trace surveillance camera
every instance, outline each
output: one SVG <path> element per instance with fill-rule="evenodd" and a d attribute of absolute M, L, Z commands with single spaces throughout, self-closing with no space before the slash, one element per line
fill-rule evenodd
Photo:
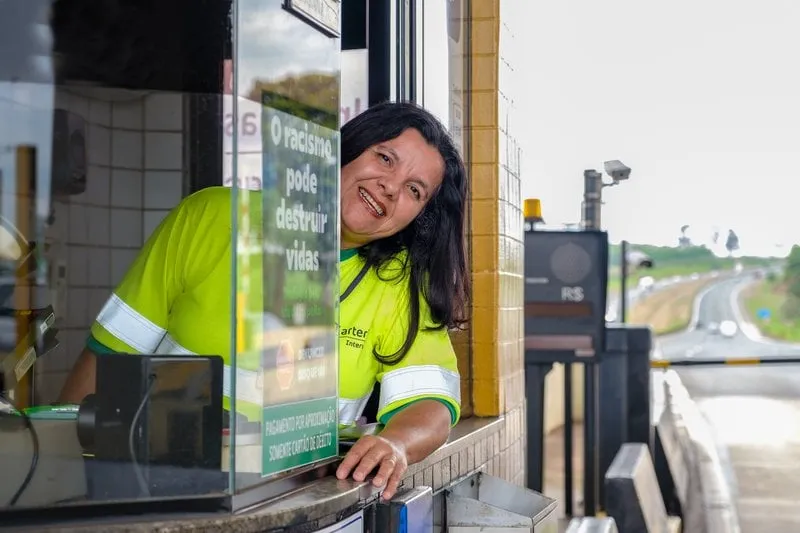
<path fill-rule="evenodd" d="M 605 172 L 615 181 L 620 181 L 628 179 L 631 171 L 631 169 L 618 160 L 611 160 L 604 163 Z"/>

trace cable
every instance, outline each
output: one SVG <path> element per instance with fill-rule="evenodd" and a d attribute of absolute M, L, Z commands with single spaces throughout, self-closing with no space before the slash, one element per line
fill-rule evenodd
<path fill-rule="evenodd" d="M 15 506 L 31 482 L 38 465 L 40 450 L 40 444 L 38 434 L 29 416 L 22 410 L 15 409 L 24 422 L 26 429 L 30 432 L 33 448 L 33 452 L 30 465 L 29 465 L 27 474 L 23 481 L 9 502 L 8 507 Z M 12 407 L 13 403 L 8 400 L 1 392 L 0 395 L 0 401 Z"/>
<path fill-rule="evenodd" d="M 130 426 L 128 443 L 131 460 L 140 490 L 145 497 L 150 497 L 150 493 L 148 485 L 140 466 L 137 461 L 136 452 L 134 445 L 134 439 L 140 417 L 150 397 L 151 392 L 155 384 L 155 375 L 150 375 L 150 383 L 141 401 L 133 418 Z"/>

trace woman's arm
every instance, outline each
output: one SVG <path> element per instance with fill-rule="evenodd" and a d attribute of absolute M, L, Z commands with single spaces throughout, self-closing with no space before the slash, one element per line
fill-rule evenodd
<path fill-rule="evenodd" d="M 397 444 L 404 449 L 409 466 L 423 460 L 446 442 L 450 432 L 451 422 L 451 414 L 447 407 L 442 403 L 436 400 L 420 400 L 401 410 L 390 419 L 387 425 L 379 435 Z"/>
<path fill-rule="evenodd" d="M 384 487 L 383 498 L 388 500 L 393 497 L 409 465 L 423 460 L 445 443 L 449 435 L 451 423 L 451 413 L 444 404 L 436 400 L 420 400 L 404 408 L 392 416 L 384 430 L 380 434 L 362 437 L 349 451 L 335 473 L 339 479 L 346 479 L 351 473 L 356 481 L 363 481 L 379 464 L 380 467 L 372 482 L 375 487 Z"/>
<path fill-rule="evenodd" d="M 94 353 L 87 348 L 85 348 L 74 365 L 62 389 L 59 399 L 59 403 L 72 404 L 79 404 L 89 394 L 94 394 L 96 370 L 96 357 Z"/>

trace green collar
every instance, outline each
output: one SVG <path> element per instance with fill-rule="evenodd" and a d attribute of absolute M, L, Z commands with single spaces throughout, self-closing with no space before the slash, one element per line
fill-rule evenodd
<path fill-rule="evenodd" d="M 352 248 L 350 249 L 340 250 L 340 262 L 344 261 L 358 254 L 358 248 Z"/>

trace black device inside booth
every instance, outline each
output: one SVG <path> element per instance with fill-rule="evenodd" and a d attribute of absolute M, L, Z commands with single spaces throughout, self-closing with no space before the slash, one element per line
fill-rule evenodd
<path fill-rule="evenodd" d="M 80 409 L 78 428 L 81 445 L 85 452 L 89 498 L 93 500 L 110 500 L 202 495 L 222 491 L 227 487 L 227 475 L 221 470 L 223 415 L 222 397 L 223 383 L 223 361 L 218 356 L 176 356 L 107 354 L 97 355 L 96 393 L 87 397 Z"/>

